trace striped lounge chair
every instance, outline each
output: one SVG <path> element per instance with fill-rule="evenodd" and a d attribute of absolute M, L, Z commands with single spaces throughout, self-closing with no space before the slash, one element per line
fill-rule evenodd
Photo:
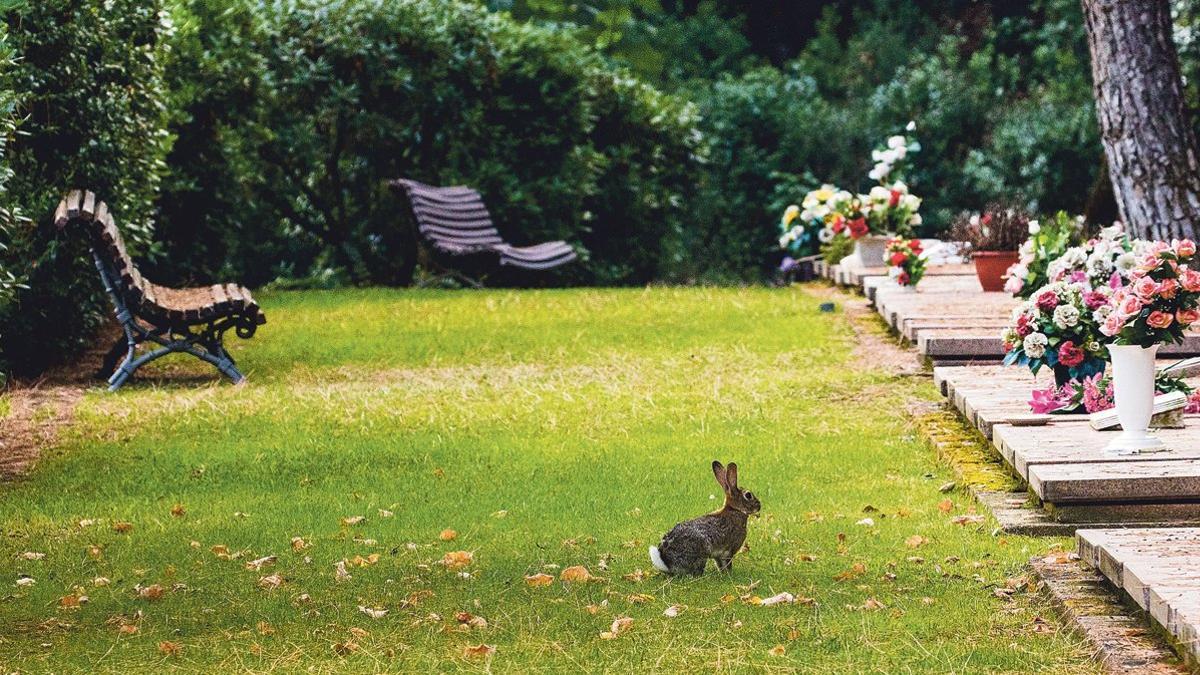
<path fill-rule="evenodd" d="M 564 241 L 556 241 L 521 247 L 506 243 L 494 225 L 480 194 L 475 190 L 465 186 L 437 187 L 406 179 L 391 181 L 391 187 L 408 198 L 421 235 L 440 253 L 451 256 L 496 255 L 500 266 L 537 271 L 548 270 L 565 265 L 577 259 L 576 251 Z"/>

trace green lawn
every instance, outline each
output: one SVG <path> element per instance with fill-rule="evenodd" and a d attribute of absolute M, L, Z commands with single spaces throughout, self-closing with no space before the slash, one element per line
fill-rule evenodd
<path fill-rule="evenodd" d="M 797 289 L 694 289 L 444 292 L 378 290 L 273 294 L 262 297 L 270 323 L 234 352 L 252 380 L 244 387 L 178 375 L 208 371 L 177 360 L 168 384 L 137 383 L 116 395 L 89 393 L 63 443 L 25 481 L 0 487 L 0 671 L 271 670 L 356 671 L 503 670 L 581 671 L 801 669 L 819 671 L 1094 671 L 1079 640 L 1064 631 L 1038 596 L 1021 591 L 1006 601 L 992 591 L 1061 541 L 996 535 L 993 523 L 956 525 L 970 498 L 938 491 L 950 476 L 906 426 L 906 402 L 936 397 L 927 379 L 890 377 L 857 351 L 844 315 L 817 313 L 818 297 Z M 743 485 L 759 494 L 765 506 L 731 572 L 694 579 L 624 578 L 650 568 L 646 551 L 674 522 L 718 507 L 709 462 L 737 460 Z M 606 581 L 531 587 L 524 577 L 581 564 Z M 785 591 L 806 601 L 764 608 L 742 598 Z M 349 568 L 351 579 L 336 580 L 335 563 L 373 554 L 378 562 Z M 439 563 L 453 551 L 470 551 L 474 561 L 458 571 Z M 618 616 L 634 620 L 615 640 L 600 638 Z M 459 626 L 459 611 L 483 617 L 487 627 Z M 495 645 L 490 658 L 464 655 L 464 646 Z M 270 554 L 279 560 L 255 572 L 244 563 Z M 157 600 L 138 596 L 156 584 L 164 590 Z M 90 599 L 79 608 L 59 606 L 82 594 Z M 259 585 L 275 573 L 283 582 L 277 589 Z M 663 615 L 669 605 L 684 606 L 675 619 Z M 389 611 L 372 619 L 358 606 Z"/>

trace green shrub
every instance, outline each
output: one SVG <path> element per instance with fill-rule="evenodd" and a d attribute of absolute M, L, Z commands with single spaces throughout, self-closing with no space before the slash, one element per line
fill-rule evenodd
<path fill-rule="evenodd" d="M 12 201 L 7 188 L 13 174 L 8 155 L 8 149 L 18 127 L 16 110 L 18 99 L 11 83 L 14 65 L 13 52 L 8 42 L 7 26 L 0 22 L 0 341 L 13 320 L 12 311 L 17 294 L 26 288 L 22 277 L 18 272 L 18 261 L 14 258 L 11 246 L 13 234 L 21 221 L 19 208 Z M 0 385 L 4 385 L 7 366 L 0 351 Z"/>
<path fill-rule="evenodd" d="M 38 0 L 3 12 L 17 61 L 10 80 L 19 97 L 19 114 L 23 116 L 21 133 L 12 140 L 7 160 L 13 173 L 7 189 L 10 202 L 35 220 L 14 230 L 7 255 L 20 263 L 14 274 L 26 277 L 29 289 L 18 291 L 0 342 L 0 359 L 17 371 L 35 371 L 82 344 L 95 328 L 105 307 L 101 288 L 82 241 L 59 237 L 44 226 L 53 207 L 70 186 L 87 186 L 105 198 L 119 217 L 133 253 L 151 253 L 152 213 L 168 141 L 161 73 L 162 36 L 168 28 L 157 2 L 141 0 Z"/>
<path fill-rule="evenodd" d="M 481 190 L 503 234 L 518 244 L 562 237 L 582 247 L 587 264 L 564 271 L 569 278 L 602 283 L 647 281 L 659 272 L 663 234 L 680 221 L 680 191 L 691 182 L 688 170 L 696 143 L 690 107 L 609 69 L 599 56 L 562 32 L 518 24 L 469 3 L 427 1 L 403 3 L 351 0 L 264 3 L 256 18 L 250 4 L 228 3 L 218 11 L 202 0 L 181 0 L 177 5 L 180 44 L 169 71 L 179 111 L 172 126 L 178 136 L 163 201 L 168 241 L 205 241 L 187 268 L 195 276 L 212 275 L 226 259 L 242 279 L 263 280 L 272 276 L 329 276 L 329 268 L 357 283 L 407 284 L 415 263 L 415 241 L 405 204 L 386 189 L 386 180 L 403 176 L 437 184 L 467 183 Z"/>

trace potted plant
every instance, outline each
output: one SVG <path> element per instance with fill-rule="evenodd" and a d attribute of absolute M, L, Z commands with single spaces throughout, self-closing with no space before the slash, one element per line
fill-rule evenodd
<path fill-rule="evenodd" d="M 1003 291 L 1005 287 L 1005 274 L 1019 259 L 1019 250 L 1027 235 L 1038 226 L 1024 210 L 992 203 L 980 214 L 962 215 L 951 228 L 951 239 L 962 243 L 962 253 L 974 262 L 977 276 L 984 291 L 993 292 Z"/>
<path fill-rule="evenodd" d="M 1168 342 L 1181 343 L 1185 331 L 1200 318 L 1200 272 L 1189 267 L 1195 260 L 1196 246 L 1190 239 L 1171 243 L 1153 242 L 1137 257 L 1129 276 L 1129 283 L 1114 292 L 1099 330 L 1113 340 L 1108 346 L 1112 361 L 1114 402 L 1123 432 L 1107 446 L 1107 450 L 1122 453 L 1138 453 L 1162 447 L 1162 442 L 1148 433 L 1155 392 L 1155 359 L 1159 345 Z"/>

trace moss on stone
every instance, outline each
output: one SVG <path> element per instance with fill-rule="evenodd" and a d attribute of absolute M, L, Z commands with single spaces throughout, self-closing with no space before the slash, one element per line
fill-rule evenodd
<path fill-rule="evenodd" d="M 927 443 L 936 451 L 939 458 L 950 465 L 961 485 L 971 490 L 992 491 L 1014 491 L 1023 488 L 1022 482 L 1011 474 L 1001 458 L 997 456 L 986 439 L 976 430 L 968 426 L 957 413 L 943 408 L 914 415 L 914 423 Z"/>

